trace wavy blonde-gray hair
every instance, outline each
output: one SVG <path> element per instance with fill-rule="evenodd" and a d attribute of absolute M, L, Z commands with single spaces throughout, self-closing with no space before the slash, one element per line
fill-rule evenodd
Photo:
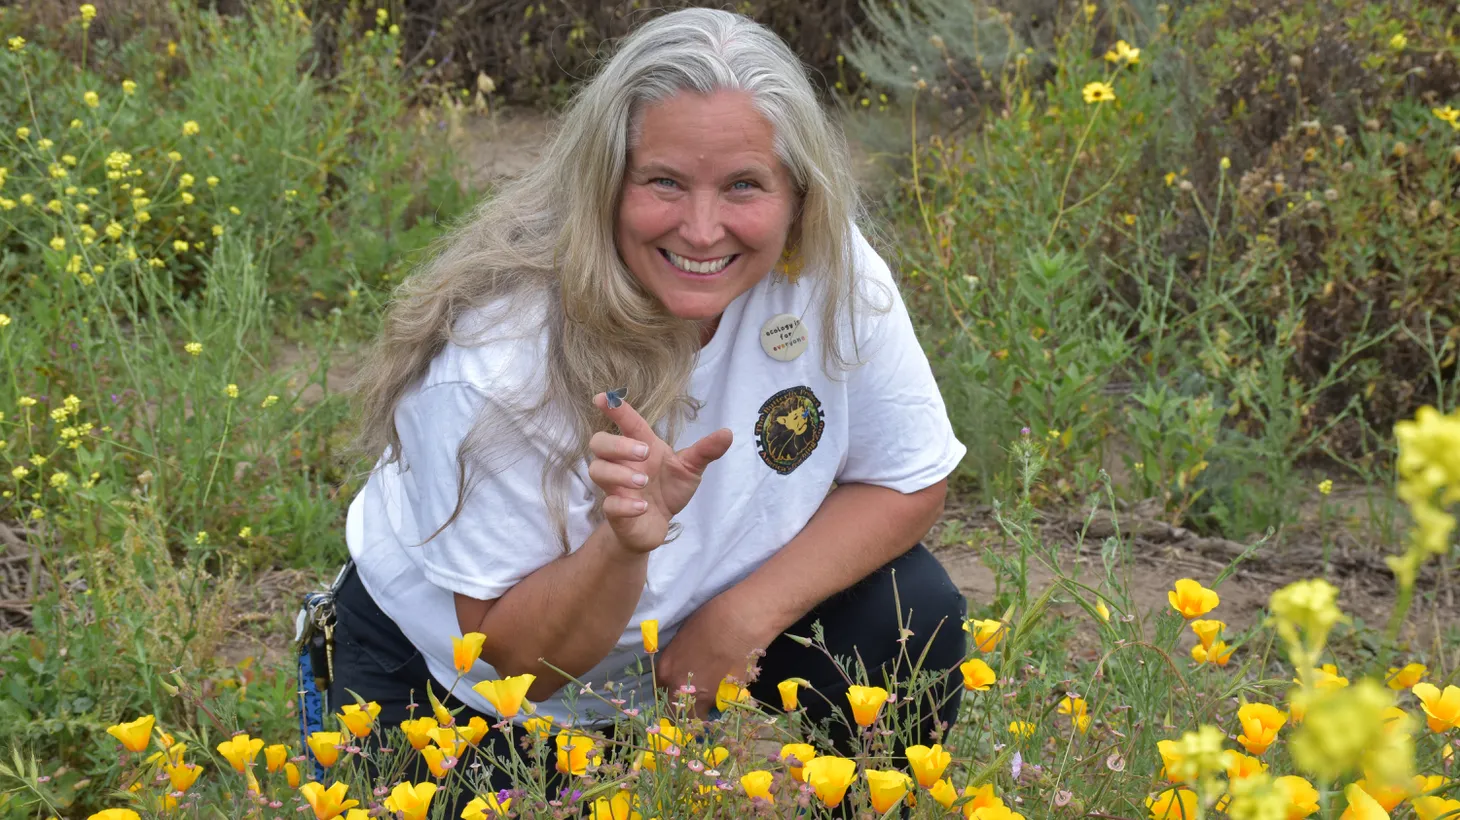
<path fill-rule="evenodd" d="M 392 462 L 403 456 L 394 417 L 396 408 L 447 343 L 471 344 L 455 325 L 464 312 L 492 304 L 546 303 L 547 347 L 543 395 L 533 395 L 513 413 L 484 413 L 458 447 L 458 497 L 455 511 L 437 533 L 457 518 L 473 481 L 498 466 L 528 417 L 551 418 L 569 444 L 550 454 L 543 472 L 543 489 L 562 544 L 567 548 L 564 494 L 569 470 L 589 457 L 587 441 L 610 424 L 589 400 L 597 392 L 626 385 L 637 410 L 670 441 L 699 407 L 687 392 L 700 344 L 699 324 L 672 316 L 634 277 L 618 255 L 614 238 L 615 219 L 627 162 L 643 109 L 682 92 L 744 91 L 773 128 L 775 151 L 794 182 L 799 203 L 791 235 L 809 276 L 824 290 L 822 361 L 829 373 L 853 365 L 837 334 L 856 304 L 853 272 L 857 224 L 862 213 L 844 139 L 821 107 L 798 58 L 773 32 L 741 15 L 709 9 L 686 9 L 654 18 L 631 33 L 597 76 L 576 95 L 538 165 L 500 188 L 440 243 L 439 252 L 396 290 L 376 346 L 357 383 L 362 417 L 357 444 L 365 454 Z"/>

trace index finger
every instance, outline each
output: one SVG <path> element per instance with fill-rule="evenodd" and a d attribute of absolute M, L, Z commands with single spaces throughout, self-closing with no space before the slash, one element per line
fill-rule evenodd
<path fill-rule="evenodd" d="M 620 399 L 617 407 L 610 407 L 606 393 L 599 393 L 594 398 L 594 402 L 618 427 L 622 435 L 651 445 L 659 440 L 656 432 L 638 413 L 628 401 Z"/>

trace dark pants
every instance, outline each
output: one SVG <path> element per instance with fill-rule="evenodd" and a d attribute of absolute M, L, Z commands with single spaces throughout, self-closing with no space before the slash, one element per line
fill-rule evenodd
<path fill-rule="evenodd" d="M 862 750 L 862 740 L 847 727 L 853 722 L 846 696 L 848 683 L 821 648 L 803 646 L 786 636 L 812 637 L 812 624 L 820 621 L 826 650 L 836 658 L 860 658 L 866 668 L 869 685 L 885 685 L 890 680 L 906 683 L 914 665 L 921 659 L 922 675 L 940 675 L 939 683 L 916 701 L 903 698 L 886 708 L 899 710 L 896 723 L 917 728 L 896 742 L 898 755 L 905 744 L 935 742 L 957 718 L 963 678 L 957 668 L 967 648 L 961 626 L 967 604 L 940 563 L 920 544 L 851 587 L 827 599 L 771 643 L 760 663 L 758 679 L 750 684 L 751 695 L 771 709 L 781 704 L 776 685 L 787 678 L 804 678 L 819 695 L 803 687 L 800 699 L 810 723 L 821 724 L 838 708 L 846 718 L 832 720 L 826 728 L 837 751 L 848 756 Z M 334 676 L 327 695 L 331 711 L 354 701 L 346 688 L 381 706 L 380 724 L 393 727 L 411 716 L 409 704 L 416 703 L 415 717 L 431 715 L 424 688 L 431 676 L 423 657 L 373 601 L 352 568 L 335 597 Z M 491 730 L 481 742 L 500 758 L 520 753 L 501 731 Z M 491 782 L 494 790 L 512 787 L 507 773 L 492 769 Z M 460 724 L 479 714 L 468 707 L 456 716 Z M 439 697 L 447 689 L 437 680 L 431 686 Z M 453 698 L 446 701 L 453 709 L 463 704 Z M 901 628 L 911 633 L 902 644 Z"/>

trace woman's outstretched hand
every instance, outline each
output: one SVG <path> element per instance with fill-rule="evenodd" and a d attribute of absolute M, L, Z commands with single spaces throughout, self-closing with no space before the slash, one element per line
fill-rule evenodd
<path fill-rule="evenodd" d="M 606 394 L 600 393 L 592 400 L 618 427 L 620 435 L 603 432 L 595 433 L 589 443 L 593 458 L 589 465 L 589 478 L 606 493 L 603 509 L 607 520 L 623 547 L 636 552 L 648 553 L 664 543 L 671 519 L 687 505 L 697 489 L 706 468 L 726 453 L 734 437 L 728 428 L 719 429 L 678 452 L 664 442 L 628 402 L 622 401 L 610 408 Z"/>

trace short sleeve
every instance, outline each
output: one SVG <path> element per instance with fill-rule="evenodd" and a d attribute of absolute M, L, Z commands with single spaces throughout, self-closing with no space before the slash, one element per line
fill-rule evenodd
<path fill-rule="evenodd" d="M 836 478 L 838 483 L 862 483 L 887 487 L 906 494 L 928 487 L 951 474 L 967 451 L 955 435 L 928 361 L 916 337 L 910 316 L 887 265 L 865 240 L 858 235 L 859 287 L 869 304 L 860 305 L 857 321 L 860 365 L 847 374 L 848 412 L 848 441 L 845 459 Z"/>
<path fill-rule="evenodd" d="M 457 506 L 458 492 L 457 448 L 482 413 L 502 412 L 482 391 L 465 382 L 438 383 L 406 397 L 396 409 L 396 424 L 401 439 L 402 541 L 408 549 L 421 549 L 420 567 L 429 582 L 477 600 L 494 600 L 530 574 L 563 554 L 542 490 L 542 472 L 547 448 L 527 434 L 502 465 L 473 476 L 459 516 L 438 533 Z M 585 489 L 575 481 L 569 489 L 569 520 Z"/>

